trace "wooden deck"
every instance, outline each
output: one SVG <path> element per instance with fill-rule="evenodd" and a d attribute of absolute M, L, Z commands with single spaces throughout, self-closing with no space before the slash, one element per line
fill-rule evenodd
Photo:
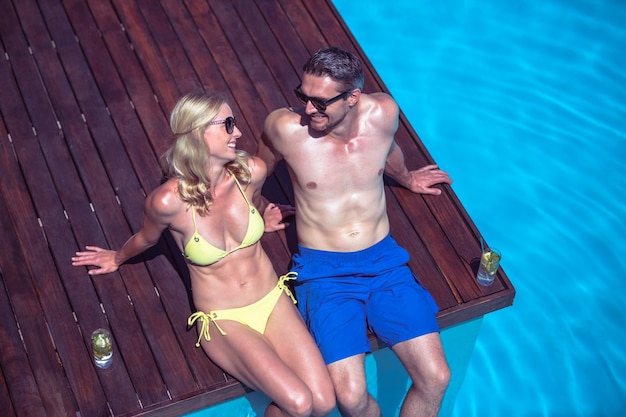
<path fill-rule="evenodd" d="M 367 66 L 365 92 L 386 89 L 329 0 L 0 0 L 0 46 L 3 58 L 0 63 L 0 346 L 0 408 L 5 416 L 177 416 L 245 393 L 244 387 L 217 368 L 195 344 L 196 331 L 187 329 L 186 320 L 191 311 L 185 265 L 168 236 L 143 258 L 122 267 L 118 273 L 91 279 L 84 268 L 71 267 L 70 256 L 87 244 L 118 248 L 140 227 L 144 197 L 163 179 L 157 159 L 169 144 L 167 116 L 180 95 L 198 88 L 222 92 L 230 100 L 244 136 L 239 144 L 254 153 L 265 115 L 276 107 L 298 103 L 291 90 L 299 83 L 300 70 L 309 55 L 321 47 L 334 44 L 359 53 Z M 390 183 L 387 188 L 393 236 L 413 254 L 410 265 L 440 305 L 439 321 L 444 328 L 512 304 L 515 291 L 502 270 L 491 288 L 478 287 L 474 279 L 480 249 L 478 231 L 449 186 L 440 197 L 417 196 Z M 100 326 L 112 329 L 116 359 L 108 370 L 94 368 L 89 351 L 89 333 Z M 286 271 L 295 241 L 294 231 L 264 235 L 263 242 L 279 273 Z M 412 169 L 433 161 L 404 116 L 397 137 Z M 264 193 L 273 201 L 291 202 L 288 177 L 283 165 L 267 182 Z"/>

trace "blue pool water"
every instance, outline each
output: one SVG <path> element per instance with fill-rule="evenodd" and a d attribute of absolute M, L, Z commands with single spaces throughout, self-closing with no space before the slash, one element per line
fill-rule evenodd
<path fill-rule="evenodd" d="M 440 2 L 402 0 L 391 3 L 378 0 L 334 0 L 335 5 L 438 164 L 454 177 L 453 189 L 489 243 L 503 250 L 502 264 L 518 293 L 513 306 L 485 316 L 469 368 L 454 408 L 454 417 L 626 416 L 626 229 L 626 3 L 620 0 L 554 0 L 527 2 L 452 0 Z"/>

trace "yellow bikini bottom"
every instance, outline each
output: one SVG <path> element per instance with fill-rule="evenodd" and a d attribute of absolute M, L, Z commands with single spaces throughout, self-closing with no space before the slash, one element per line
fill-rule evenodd
<path fill-rule="evenodd" d="M 213 322 L 218 330 L 222 335 L 226 335 L 217 322 L 220 320 L 230 320 L 238 322 L 247 326 L 263 334 L 270 316 L 280 296 L 283 292 L 291 298 L 295 305 L 296 301 L 291 291 L 284 283 L 288 280 L 295 280 L 298 274 L 294 272 L 289 272 L 279 278 L 277 285 L 268 294 L 258 301 L 252 304 L 242 307 L 224 310 L 214 310 L 207 313 L 200 311 L 193 313 L 188 320 L 188 325 L 191 326 L 199 319 L 202 324 L 196 348 L 200 346 L 200 342 L 203 336 L 207 341 L 211 340 L 209 332 L 209 322 Z"/>

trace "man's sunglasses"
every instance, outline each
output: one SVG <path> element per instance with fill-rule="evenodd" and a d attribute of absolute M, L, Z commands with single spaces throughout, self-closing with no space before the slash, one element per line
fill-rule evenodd
<path fill-rule="evenodd" d="M 301 83 L 293 90 L 298 99 L 305 105 L 309 102 L 319 111 L 321 112 L 325 111 L 328 106 L 333 103 L 343 98 L 349 94 L 353 90 L 346 91 L 334 97 L 327 100 L 315 97 L 310 97 L 304 94 L 300 91 Z"/>
<path fill-rule="evenodd" d="M 232 134 L 236 125 L 236 121 L 234 116 L 230 116 L 226 118 L 226 119 L 214 121 L 213 121 L 207 124 L 212 125 L 224 124 L 225 126 L 226 131 L 228 134 Z"/>

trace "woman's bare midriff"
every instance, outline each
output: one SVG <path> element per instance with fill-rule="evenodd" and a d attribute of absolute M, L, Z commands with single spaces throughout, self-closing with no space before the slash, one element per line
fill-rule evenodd
<path fill-rule="evenodd" d="M 241 307 L 254 303 L 271 291 L 277 284 L 278 277 L 271 262 L 263 250 L 260 244 L 251 247 L 241 249 L 230 254 L 225 258 L 209 266 L 189 265 L 192 288 L 193 301 L 196 309 L 202 311 L 220 310 Z"/>

